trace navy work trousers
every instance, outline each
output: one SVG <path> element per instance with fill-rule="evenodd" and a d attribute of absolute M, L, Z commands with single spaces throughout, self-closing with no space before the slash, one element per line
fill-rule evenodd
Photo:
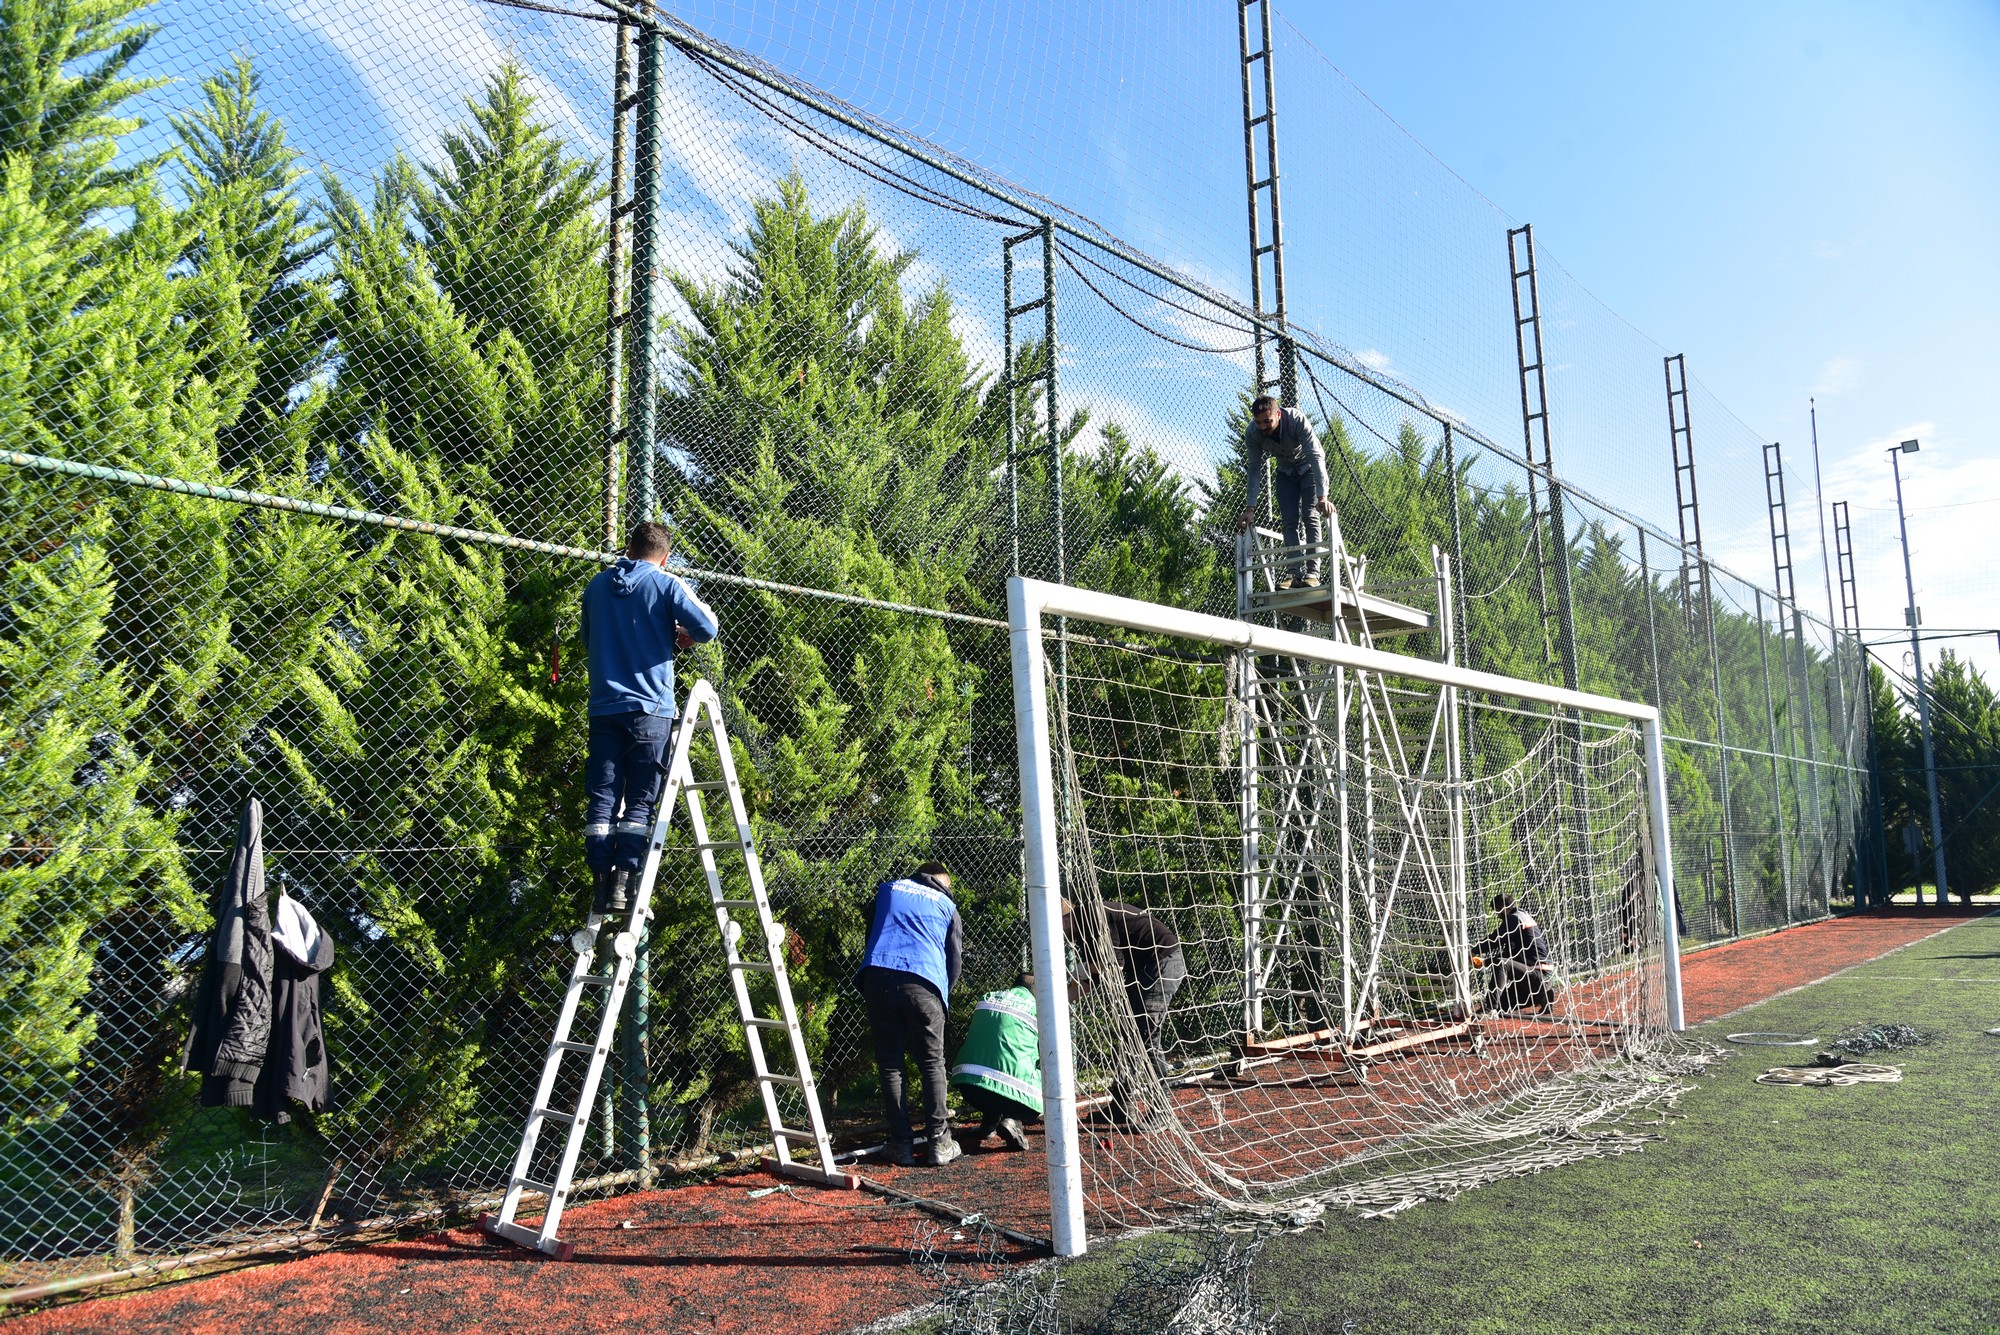
<path fill-rule="evenodd" d="M 638 711 L 590 717 L 586 767 L 585 860 L 593 871 L 621 868 L 637 870 L 643 863 L 665 774 L 665 764 L 675 719 Z"/>

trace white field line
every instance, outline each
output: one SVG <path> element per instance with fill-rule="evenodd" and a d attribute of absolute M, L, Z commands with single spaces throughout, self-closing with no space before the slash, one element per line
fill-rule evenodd
<path fill-rule="evenodd" d="M 1796 993 L 1885 958 L 1959 927 L 1988 921 L 2000 915 L 2000 909 L 1980 917 L 1954 922 L 1867 960 L 1860 961 L 1825 976 L 1776 993 L 1722 1015 L 1700 1022 L 1705 1025 L 1733 1018 L 1771 1000 Z M 1920 981 L 1940 981 L 1930 979 Z"/>

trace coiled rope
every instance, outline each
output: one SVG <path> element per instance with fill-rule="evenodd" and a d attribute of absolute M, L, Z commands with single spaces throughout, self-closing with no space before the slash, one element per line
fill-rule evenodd
<path fill-rule="evenodd" d="M 1870 1083 L 1901 1083 L 1903 1072 L 1899 1066 L 1855 1062 L 1827 1068 L 1805 1068 L 1783 1067 L 1773 1068 L 1756 1077 L 1756 1083 L 1809 1087 L 1834 1087 Z"/>

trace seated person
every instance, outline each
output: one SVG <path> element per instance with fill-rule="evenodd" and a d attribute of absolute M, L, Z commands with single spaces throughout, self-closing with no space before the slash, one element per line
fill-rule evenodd
<path fill-rule="evenodd" d="M 966 1103 L 984 1115 L 973 1143 L 975 1147 L 996 1132 L 1006 1147 L 1021 1152 L 1028 1147 L 1023 1123 L 1040 1119 L 1043 1110 L 1036 1004 L 1029 975 L 1022 975 L 1016 986 L 985 994 L 975 1008 L 967 1034 L 950 1074 L 950 1084 L 958 1090 Z"/>
<path fill-rule="evenodd" d="M 1474 948 L 1474 963 L 1484 962 L 1492 980 L 1482 1002 L 1483 1011 L 1537 1009 L 1546 1010 L 1553 1005 L 1556 989 L 1545 935 L 1534 917 L 1516 903 L 1511 895 L 1496 892 L 1490 904 L 1500 919 L 1497 929 Z"/>

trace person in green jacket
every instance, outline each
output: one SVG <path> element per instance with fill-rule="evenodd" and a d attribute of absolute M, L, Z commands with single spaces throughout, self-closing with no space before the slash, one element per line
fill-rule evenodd
<path fill-rule="evenodd" d="M 1028 1149 L 1023 1121 L 1038 1120 L 1043 1112 L 1036 1004 L 1025 974 L 1015 987 L 987 993 L 976 1006 L 965 1041 L 950 1074 L 949 1083 L 960 1090 L 964 1101 L 984 1114 L 974 1145 L 997 1133 L 1008 1148 L 1019 1151 Z"/>

